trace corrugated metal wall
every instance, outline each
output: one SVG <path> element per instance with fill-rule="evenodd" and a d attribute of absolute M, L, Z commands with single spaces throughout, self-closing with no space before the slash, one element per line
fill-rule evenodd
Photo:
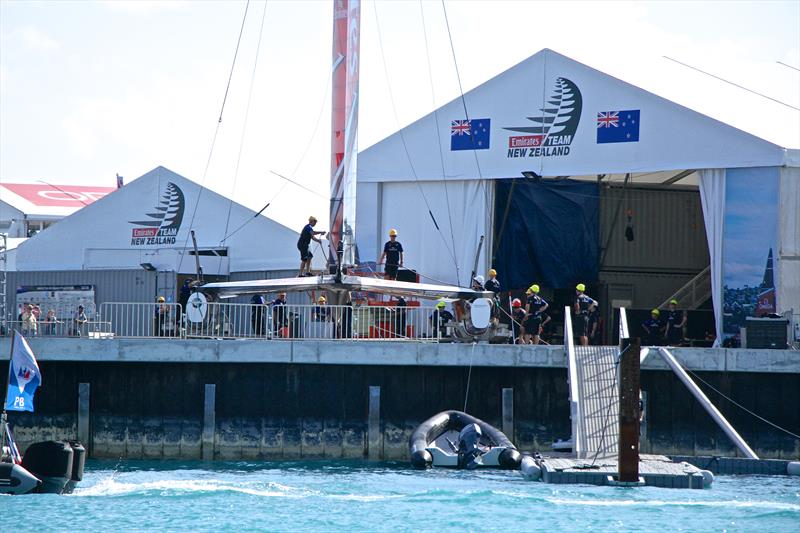
<path fill-rule="evenodd" d="M 86 270 L 64 271 L 41 271 L 37 272 L 23 271 L 12 271 L 7 273 L 7 286 L 6 307 L 7 313 L 16 317 L 16 289 L 20 286 L 66 285 L 95 285 L 95 303 L 98 308 L 103 302 L 152 302 L 156 295 L 156 273 L 143 270 Z M 174 272 L 158 272 L 159 278 L 170 276 L 175 277 Z M 159 285 L 164 286 L 167 280 L 159 279 Z M 174 280 L 170 283 L 174 286 Z"/>
<path fill-rule="evenodd" d="M 606 251 L 601 250 L 601 271 L 622 270 L 637 272 L 665 272 L 698 273 L 709 265 L 709 256 L 699 191 L 671 188 L 655 188 L 604 186 L 600 194 L 600 223 L 601 247 L 609 243 Z M 625 236 L 627 210 L 632 210 L 632 222 L 634 240 L 629 242 Z"/>

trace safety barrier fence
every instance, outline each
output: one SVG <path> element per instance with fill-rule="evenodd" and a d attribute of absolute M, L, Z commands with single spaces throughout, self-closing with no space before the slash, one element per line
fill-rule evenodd
<path fill-rule="evenodd" d="M 98 313 L 89 320 L 77 322 L 73 319 L 50 322 L 7 322 L 7 332 L 16 329 L 26 336 L 80 337 L 97 338 L 153 338 L 174 339 L 197 338 L 224 339 L 261 339 L 276 340 L 309 339 L 328 340 L 345 339 L 356 340 L 437 341 L 450 336 L 452 324 L 441 324 L 437 308 L 431 307 L 305 305 L 264 305 L 216 302 L 206 303 L 185 313 L 181 305 L 173 303 L 106 302 L 101 305 Z"/>
<path fill-rule="evenodd" d="M 70 319 L 64 320 L 56 318 L 51 320 L 34 321 L 30 320 L 16 321 L 6 321 L 6 329 L 1 333 L 5 335 L 10 335 L 12 331 L 16 330 L 26 337 L 72 337 L 105 338 L 113 336 L 111 324 L 106 321 L 97 320 L 77 321 Z"/>

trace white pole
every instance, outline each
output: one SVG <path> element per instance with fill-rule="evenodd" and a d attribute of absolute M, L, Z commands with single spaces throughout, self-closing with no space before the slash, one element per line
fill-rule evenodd
<path fill-rule="evenodd" d="M 674 356 L 665 348 L 660 347 L 659 352 L 673 371 L 700 403 L 742 453 L 750 459 L 759 459 L 757 455 L 718 410 L 686 372 Z"/>
<path fill-rule="evenodd" d="M 571 315 L 572 311 L 571 306 L 566 306 L 564 312 L 564 346 L 567 353 L 568 367 L 568 376 L 570 396 L 570 411 L 573 446 L 573 451 L 579 459 L 584 451 L 581 430 L 581 420 L 582 414 L 580 411 L 578 374 L 571 319 Z"/>

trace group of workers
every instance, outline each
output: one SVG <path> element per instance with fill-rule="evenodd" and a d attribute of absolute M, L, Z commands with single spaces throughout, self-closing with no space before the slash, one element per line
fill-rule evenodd
<path fill-rule="evenodd" d="M 643 345 L 657 346 L 662 345 L 666 342 L 667 345 L 676 346 L 683 344 L 684 340 L 684 330 L 687 320 L 686 312 L 677 310 L 678 301 L 673 299 L 669 303 L 668 309 L 663 319 L 661 317 L 661 311 L 658 309 L 652 309 L 650 318 L 644 321 L 641 326 L 645 334 L 642 339 Z"/>

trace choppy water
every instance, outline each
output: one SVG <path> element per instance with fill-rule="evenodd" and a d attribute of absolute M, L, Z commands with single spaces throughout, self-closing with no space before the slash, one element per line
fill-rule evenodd
<path fill-rule="evenodd" d="M 121 463 L 89 461 L 84 480 L 72 496 L 37 495 L 0 497 L 0 511 L 4 531 L 101 530 L 239 531 L 244 530 L 291 531 L 727 531 L 800 532 L 800 478 L 781 477 L 718 477 L 710 490 L 688 490 L 551 485 L 523 480 L 517 472 L 432 470 L 424 472 L 412 471 L 407 464 L 342 462 L 267 463 L 129 462 Z"/>

